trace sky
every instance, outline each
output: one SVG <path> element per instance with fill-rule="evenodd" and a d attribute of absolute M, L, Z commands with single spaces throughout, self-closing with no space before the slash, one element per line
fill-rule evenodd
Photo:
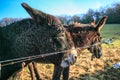
<path fill-rule="evenodd" d="M 65 14 L 69 15 L 80 14 L 85 13 L 89 10 L 87 9 L 93 9 L 95 10 L 100 8 L 101 7 L 109 6 L 115 2 L 120 2 L 120 0 L 0 0 L 0 19 L 7 17 L 8 18 L 26 18 L 30 17 L 26 11 L 22 8 L 21 3 L 25 2 L 26 3 L 32 7 L 42 11 L 49 14 L 56 15 L 61 15 Z"/>

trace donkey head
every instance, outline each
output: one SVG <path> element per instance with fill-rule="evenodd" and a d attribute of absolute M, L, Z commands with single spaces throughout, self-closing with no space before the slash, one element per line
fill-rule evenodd
<path fill-rule="evenodd" d="M 92 59 L 93 57 L 100 58 L 102 54 L 101 42 L 101 38 L 100 31 L 104 25 L 106 21 L 107 17 L 105 16 L 97 23 L 99 24 L 95 25 L 95 20 L 94 20 L 89 24 L 83 24 L 77 23 L 69 25 L 67 25 L 63 26 L 67 28 L 67 29 L 71 34 L 73 38 L 73 42 L 74 41 L 76 47 L 88 47 L 88 49 L 92 54 Z"/>
<path fill-rule="evenodd" d="M 94 26 L 95 32 L 93 36 L 93 39 L 91 41 L 91 45 L 88 49 L 92 54 L 91 60 L 93 60 L 93 58 L 96 58 L 94 57 L 99 58 L 102 56 L 102 52 L 101 41 L 102 38 L 100 34 L 100 31 L 103 27 L 106 21 L 107 17 L 108 16 L 104 16 L 97 24 L 98 25 L 93 25 L 90 27 Z"/>
<path fill-rule="evenodd" d="M 35 21 L 38 27 L 43 27 L 40 29 L 42 29 L 46 27 L 47 28 L 45 29 L 49 31 L 50 39 L 52 39 L 53 43 L 54 41 L 55 47 L 52 48 L 55 48 L 55 51 L 60 51 L 64 50 L 71 49 L 69 53 L 69 51 L 66 52 L 68 53 L 63 55 L 66 57 L 63 57 L 61 64 L 62 67 L 66 67 L 65 63 L 66 65 L 66 63 L 69 64 L 74 64 L 76 60 L 77 55 L 77 51 L 75 49 L 74 44 L 69 33 L 69 32 L 66 31 L 66 30 L 61 23 L 61 21 L 57 18 L 56 17 L 49 14 L 47 14 L 38 10 L 35 9 L 31 7 L 25 3 L 22 3 L 23 8 L 26 10 Z M 69 59 L 70 58 L 72 59 Z M 67 63 L 68 62 L 70 63 Z"/>

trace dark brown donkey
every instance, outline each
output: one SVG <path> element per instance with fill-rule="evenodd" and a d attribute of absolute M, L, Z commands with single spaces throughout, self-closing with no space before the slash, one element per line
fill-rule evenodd
<path fill-rule="evenodd" d="M 5 65 L 5 61 L 8 60 L 24 57 L 35 56 L 48 53 L 49 55 L 53 52 L 57 52 L 67 50 L 69 51 L 63 52 L 62 52 L 58 54 L 50 55 L 52 56 L 41 57 L 38 59 L 31 60 L 27 61 L 25 61 L 26 65 L 33 61 L 38 62 L 48 63 L 52 63 L 56 66 L 60 67 L 62 70 L 62 68 L 70 65 L 70 64 L 74 64 L 76 61 L 77 56 L 77 52 L 75 49 L 74 42 L 73 44 L 72 38 L 69 32 L 66 31 L 66 30 L 61 23 L 60 20 L 53 16 L 42 12 L 34 9 L 28 6 L 27 4 L 23 3 L 22 5 L 30 14 L 34 20 L 31 19 L 19 21 L 4 27 L 1 27 L 0 30 L 0 69 L 0 80 L 6 80 L 14 73 L 22 68 L 22 62 L 20 63 L 13 64 L 9 65 Z M 24 22 L 28 25 L 27 26 L 23 24 Z M 14 61 L 10 62 L 8 63 L 13 63 Z M 68 50 L 69 48 L 71 50 Z M 32 27 L 31 25 L 32 23 Z"/>
<path fill-rule="evenodd" d="M 107 16 L 105 16 L 97 23 L 99 24 L 95 25 L 95 21 L 90 23 L 91 24 L 85 24 L 75 23 L 71 25 L 63 26 L 67 28 L 67 31 L 71 33 L 71 35 L 76 47 L 78 47 L 79 49 L 78 48 L 79 53 L 81 53 L 79 52 L 85 49 L 88 49 L 92 54 L 91 60 L 92 59 L 93 61 L 93 58 L 100 58 L 102 55 L 101 40 L 100 30 L 101 30 L 105 23 L 107 18 Z M 37 79 L 38 80 L 40 80 L 40 76 L 38 72 L 37 65 L 37 64 L 33 62 L 33 64 L 32 62 L 29 66 L 29 70 L 31 71 L 32 80 L 35 80 L 34 71 Z M 64 67 L 63 74 L 63 80 L 68 80 L 69 74 L 69 67 L 65 68 Z M 55 67 L 54 73 L 55 77 L 57 75 L 61 75 L 59 74 L 56 73 L 61 73 L 60 69 L 61 70 L 62 69 L 56 68 Z M 79 48 L 80 47 L 84 47 L 83 48 Z M 54 80 L 54 77 L 53 78 Z"/>

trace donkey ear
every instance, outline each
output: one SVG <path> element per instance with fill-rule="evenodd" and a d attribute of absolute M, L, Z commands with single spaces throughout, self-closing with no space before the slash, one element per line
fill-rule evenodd
<path fill-rule="evenodd" d="M 61 24 L 60 20 L 53 16 L 45 13 L 36 9 L 35 9 L 31 7 L 27 4 L 25 3 L 20 4 L 22 5 L 22 6 L 30 15 L 37 23 L 42 25 L 43 24 L 53 25 L 56 24 Z"/>
<path fill-rule="evenodd" d="M 99 34 L 101 29 L 102 29 L 106 22 L 107 16 L 105 16 L 97 23 L 96 28 L 96 29 Z"/>

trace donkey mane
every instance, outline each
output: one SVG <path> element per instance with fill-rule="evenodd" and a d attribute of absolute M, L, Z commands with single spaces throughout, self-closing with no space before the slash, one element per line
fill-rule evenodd
<path fill-rule="evenodd" d="M 73 33 L 77 33 L 86 31 L 88 32 L 91 31 L 95 31 L 95 28 L 90 26 L 83 26 L 79 27 L 73 27 L 67 28 L 67 30 Z M 78 31 L 79 31 L 80 32 L 78 32 Z"/>

